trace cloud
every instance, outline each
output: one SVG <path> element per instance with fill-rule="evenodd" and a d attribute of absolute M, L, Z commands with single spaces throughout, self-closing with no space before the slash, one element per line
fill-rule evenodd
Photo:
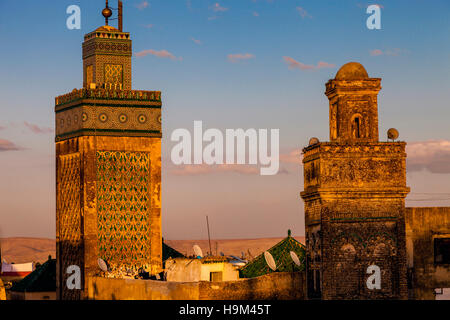
<path fill-rule="evenodd" d="M 308 14 L 308 12 L 303 8 L 299 6 L 297 7 L 296 8 L 296 9 L 299 13 L 302 18 L 303 19 L 307 17 L 308 18 L 312 18 L 312 16 Z"/>
<path fill-rule="evenodd" d="M 295 149 L 287 153 L 280 153 L 279 157 L 280 163 L 293 164 L 302 164 L 302 157 L 303 157 L 301 148 L 297 148 L 299 149 Z"/>
<path fill-rule="evenodd" d="M 0 152 L 5 151 L 11 151 L 20 150 L 23 149 L 17 146 L 12 142 L 8 140 L 2 139 L 0 139 Z"/>
<path fill-rule="evenodd" d="M 316 66 L 312 65 L 307 65 L 301 62 L 299 62 L 292 58 L 287 56 L 283 56 L 283 58 L 286 64 L 288 64 L 289 69 L 314 70 L 324 68 L 334 68 L 335 66 L 334 64 L 326 63 L 328 62 L 319 61 L 317 65 Z"/>
<path fill-rule="evenodd" d="M 148 25 L 144 25 L 144 27 L 148 28 L 152 28 L 155 26 L 152 24 L 146 24 Z"/>
<path fill-rule="evenodd" d="M 430 141 L 416 142 L 412 142 L 408 143 L 406 148 L 407 156 L 407 168 L 409 172 L 426 170 L 432 173 L 450 173 L 450 140 L 428 140 Z"/>
<path fill-rule="evenodd" d="M 149 5 L 148 1 L 143 1 L 136 5 L 136 6 L 139 10 L 143 10 L 148 7 L 149 7 Z"/>
<path fill-rule="evenodd" d="M 370 3 L 372 4 L 366 3 L 357 3 L 357 5 L 359 8 L 363 8 L 367 9 L 367 7 L 369 7 L 371 5 L 377 5 L 379 8 L 384 9 L 384 6 L 380 4 L 376 4 Z"/>
<path fill-rule="evenodd" d="M 251 13 L 253 14 L 253 16 L 257 17 L 260 15 L 258 14 L 260 13 L 256 12 Z"/>
<path fill-rule="evenodd" d="M 241 60 L 246 60 L 251 59 L 255 57 L 253 54 L 246 53 L 244 54 L 228 54 L 227 57 L 230 62 L 235 63 Z"/>
<path fill-rule="evenodd" d="M 220 4 L 218 3 L 216 3 L 211 7 L 212 11 L 217 12 L 224 12 L 229 10 L 230 9 L 220 6 Z"/>
<path fill-rule="evenodd" d="M 375 50 L 371 50 L 370 53 L 371 56 L 376 56 L 381 55 L 384 53 L 379 49 L 373 49 Z"/>
<path fill-rule="evenodd" d="M 37 134 L 42 134 L 53 133 L 54 131 L 52 128 L 48 127 L 41 127 L 35 124 L 29 123 L 26 121 L 24 121 L 24 125 L 34 133 Z"/>
<path fill-rule="evenodd" d="M 219 173 L 234 173 L 251 175 L 260 174 L 260 170 L 257 166 L 232 164 L 212 165 L 203 164 L 199 165 L 185 165 L 173 166 L 169 169 L 172 174 L 181 176 L 196 175 L 201 175 Z"/>
<path fill-rule="evenodd" d="M 158 51 L 151 49 L 147 50 L 145 50 L 135 53 L 136 57 L 143 57 L 149 55 L 153 55 L 160 58 L 168 58 L 174 60 L 182 60 L 182 57 L 178 57 L 178 58 L 171 53 L 166 50 L 162 50 Z"/>
<path fill-rule="evenodd" d="M 398 56 L 402 53 L 406 53 L 409 51 L 407 50 L 403 50 L 399 48 L 395 48 L 393 49 L 388 49 L 384 51 L 383 51 L 379 49 L 374 49 L 369 51 L 371 56 L 387 55 L 388 56 Z"/>
<path fill-rule="evenodd" d="M 201 40 L 196 39 L 192 37 L 191 36 L 191 40 L 195 43 L 199 45 L 203 44 L 202 43 Z"/>
<path fill-rule="evenodd" d="M 0 124 L 0 131 L 6 129 L 6 127 L 5 126 L 1 126 Z"/>

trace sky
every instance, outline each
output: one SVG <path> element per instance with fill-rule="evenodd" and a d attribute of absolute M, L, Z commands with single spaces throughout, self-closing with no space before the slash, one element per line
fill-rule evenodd
<path fill-rule="evenodd" d="M 299 196 L 303 183 L 300 151 L 312 136 L 328 141 L 328 101 L 324 93 L 326 81 L 334 77 L 340 66 L 351 61 L 362 62 L 371 77 L 382 77 L 382 88 L 378 99 L 380 140 L 385 141 L 387 128 L 395 127 L 400 131 L 400 140 L 408 142 L 407 183 L 411 188 L 406 206 L 450 206 L 450 89 L 450 3 L 444 0 L 428 1 L 376 1 L 224 0 L 220 1 L 196 0 L 124 0 L 124 31 L 130 32 L 133 43 L 133 89 L 162 91 L 163 110 L 162 171 L 162 228 L 165 239 L 205 239 L 207 235 L 205 216 L 209 216 L 212 238 L 237 238 L 282 237 L 290 228 L 294 235 L 304 235 L 303 203 Z M 55 194 L 54 97 L 82 87 L 81 44 L 85 35 L 105 23 L 100 13 L 104 6 L 104 0 L 69 0 L 0 0 L 0 74 L 0 236 L 55 237 Z M 195 120 L 202 120 L 204 128 L 233 129 L 237 128 L 280 129 L 280 172 L 275 176 L 262 176 L 247 166 L 178 168 L 170 161 L 170 153 L 175 143 L 170 140 L 171 133 L 180 127 L 192 131 Z M 377 3 L 381 9 L 381 30 L 368 30 L 366 7 Z M 81 9 L 81 30 L 68 30 L 66 8 L 77 4 Z M 116 0 L 111 0 L 109 5 L 116 8 Z"/>

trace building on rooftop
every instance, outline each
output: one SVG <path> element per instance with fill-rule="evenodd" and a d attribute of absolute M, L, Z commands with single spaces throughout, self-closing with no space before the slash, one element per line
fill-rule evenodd
<path fill-rule="evenodd" d="M 231 262 L 229 258 L 222 256 L 215 257 L 210 255 L 209 257 L 199 258 L 181 258 L 169 259 L 165 261 L 165 269 L 167 281 L 180 282 L 187 282 L 210 281 L 214 282 L 219 281 L 233 281 L 239 279 L 239 271 Z"/>
<path fill-rule="evenodd" d="M 10 290 L 10 296 L 11 300 L 56 300 L 56 259 L 48 258 L 50 259 L 38 267 L 31 273 L 19 282 L 15 283 Z"/>
<path fill-rule="evenodd" d="M 305 246 L 291 236 L 291 230 L 288 231 L 288 236 L 271 248 L 267 250 L 273 257 L 277 267 L 276 272 L 300 272 L 305 270 L 305 260 L 306 250 Z M 275 271 L 270 269 L 264 258 L 264 254 L 261 254 L 240 269 L 240 278 L 251 278 L 258 277 Z M 298 267 L 294 262 L 290 254 L 291 251 L 295 252 L 301 263 Z"/>

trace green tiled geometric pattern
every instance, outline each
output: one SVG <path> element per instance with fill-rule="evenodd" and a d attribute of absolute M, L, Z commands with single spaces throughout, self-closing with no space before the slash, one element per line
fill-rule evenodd
<path fill-rule="evenodd" d="M 100 257 L 105 260 L 112 266 L 121 266 L 140 267 L 148 263 L 150 256 L 150 184 L 150 155 L 144 152 L 96 151 L 97 163 L 97 201 L 98 231 L 98 247 Z"/>

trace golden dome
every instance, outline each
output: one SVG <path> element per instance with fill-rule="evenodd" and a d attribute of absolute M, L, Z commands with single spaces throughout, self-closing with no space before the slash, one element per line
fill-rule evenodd
<path fill-rule="evenodd" d="M 368 74 L 363 65 L 357 62 L 349 62 L 342 66 L 337 73 L 335 77 L 336 80 L 358 80 L 365 79 L 369 78 Z"/>
<path fill-rule="evenodd" d="M 96 31 L 107 31 L 109 32 L 114 31 L 119 32 L 119 30 L 114 27 L 107 25 L 100 27 L 95 30 Z"/>

